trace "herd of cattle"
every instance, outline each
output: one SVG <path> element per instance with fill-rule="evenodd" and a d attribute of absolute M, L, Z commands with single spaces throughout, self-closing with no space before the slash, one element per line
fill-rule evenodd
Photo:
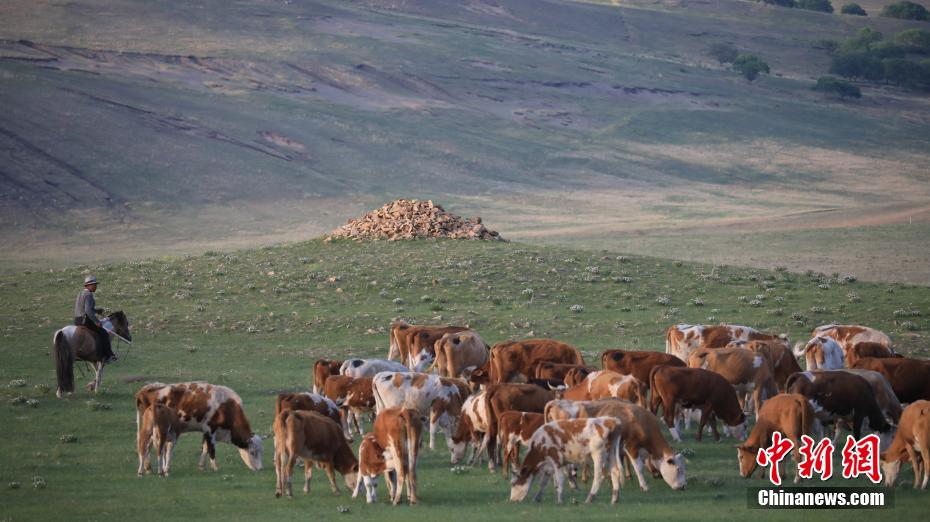
<path fill-rule="evenodd" d="M 769 335 L 741 325 L 676 325 L 667 329 L 666 353 L 609 349 L 601 355 L 601 370 L 588 365 L 577 347 L 551 339 L 508 341 L 489 347 L 476 332 L 465 327 L 416 326 L 401 322 L 392 325 L 388 359 L 317 360 L 313 366 L 313 392 L 278 394 L 273 425 L 276 495 L 292 495 L 292 474 L 298 459 L 302 459 L 308 493 L 314 465 L 326 471 L 333 492 L 338 494 L 337 470 L 355 497 L 364 489 L 367 501 L 374 502 L 377 477 L 383 473 L 392 502 L 398 505 L 405 487 L 409 503 L 417 503 L 416 470 L 424 429 L 429 433 L 429 448 L 434 451 L 436 431 L 442 431 L 454 465 L 464 460 L 470 447 L 469 465 L 480 464 L 486 453 L 489 469 L 511 470 L 511 501 L 522 501 L 538 479 L 537 501 L 551 478 L 561 503 L 565 478 L 574 489 L 577 469 L 592 480 L 588 503 L 595 497 L 607 471 L 612 487 L 612 503 L 631 467 L 642 490 L 648 490 L 645 470 L 677 491 L 686 486 L 685 459 L 668 444 L 657 416 L 660 409 L 669 434 L 680 443 L 682 426 L 699 413 L 696 437 L 699 441 L 707 424 L 718 441 L 717 419 L 733 437 L 743 441 L 737 448 L 740 475 L 750 477 L 756 467 L 756 454 L 779 430 L 799 448 L 801 435 L 821 438 L 825 427 L 847 428 L 858 438 L 864 428 L 878 433 L 882 441 L 881 463 L 887 485 L 894 484 L 902 462 L 912 463 L 916 487 L 927 488 L 930 470 L 930 362 L 896 355 L 886 334 L 864 326 L 825 325 L 814 329 L 812 340 L 791 347 L 786 335 Z M 250 469 L 262 468 L 262 438 L 251 430 L 238 395 L 227 387 L 201 382 L 146 385 L 136 393 L 139 475 L 151 470 L 149 446 L 158 454 L 156 471 L 168 476 L 174 442 L 182 431 L 203 433 L 202 469 L 208 456 L 215 470 L 215 442 L 233 443 Z M 371 431 L 364 434 L 362 418 L 374 417 Z M 362 439 L 356 453 L 349 444 L 357 434 Z M 755 415 L 755 425 L 747 436 L 748 418 Z M 528 449 L 521 461 L 520 446 Z"/>

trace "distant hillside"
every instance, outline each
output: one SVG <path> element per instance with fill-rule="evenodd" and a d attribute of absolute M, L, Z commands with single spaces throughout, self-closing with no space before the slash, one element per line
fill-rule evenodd
<path fill-rule="evenodd" d="M 827 249 L 879 257 L 893 251 L 903 258 L 893 276 L 862 266 L 871 277 L 930 282 L 930 271 L 907 248 L 930 251 L 926 227 L 897 227 L 930 221 L 927 140 L 930 118 L 925 99 L 897 89 L 866 87 L 863 101 L 838 104 L 810 91 L 810 85 L 829 65 L 822 39 L 843 39 L 865 25 L 890 33 L 915 26 L 915 22 L 823 14 L 738 1 L 641 3 L 619 7 L 562 1 L 264 1 L 175 3 L 79 0 L 65 4 L 14 0 L 0 4 L 0 151 L 0 236 L 20 246 L 0 256 L 8 268 L 242 246 L 312 237 L 395 197 L 435 198 L 460 215 L 483 214 L 507 237 L 609 246 L 665 255 L 681 237 L 706 237 L 675 257 L 738 262 L 747 254 L 727 251 L 727 227 L 738 226 L 739 235 L 852 229 L 854 245 L 827 233 Z M 723 41 L 766 58 L 774 74 L 750 84 L 708 57 L 708 46 Z M 825 247 L 823 234 L 813 233 L 778 251 L 765 251 L 752 264 L 802 266 L 811 261 L 791 256 Z"/>

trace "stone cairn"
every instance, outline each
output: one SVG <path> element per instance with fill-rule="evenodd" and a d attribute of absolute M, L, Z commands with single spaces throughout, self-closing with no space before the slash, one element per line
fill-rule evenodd
<path fill-rule="evenodd" d="M 470 218 L 463 218 L 447 212 L 439 205 L 430 201 L 400 199 L 385 205 L 356 219 L 352 219 L 329 234 L 325 239 L 386 240 L 404 240 L 428 238 L 442 238 L 505 241 L 496 231 L 489 230 L 483 225 L 480 217 Z"/>

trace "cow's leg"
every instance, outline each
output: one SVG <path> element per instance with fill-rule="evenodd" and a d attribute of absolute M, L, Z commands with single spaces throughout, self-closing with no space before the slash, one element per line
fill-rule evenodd
<path fill-rule="evenodd" d="M 720 434 L 718 433 L 717 422 L 717 418 L 715 413 L 711 410 L 708 417 L 708 421 L 710 425 L 715 442 L 719 442 L 720 438 Z"/>
<path fill-rule="evenodd" d="M 386 469 L 384 473 L 386 485 L 388 492 L 388 498 L 393 502 L 394 493 L 398 487 L 397 480 L 397 475 L 395 470 L 391 469 Z"/>
<path fill-rule="evenodd" d="M 430 412 L 429 425 L 429 449 L 434 451 L 435 447 L 435 441 L 434 443 L 436 429 L 437 429 L 438 420 L 439 415 L 434 410 Z"/>
<path fill-rule="evenodd" d="M 173 459 L 173 455 L 175 446 L 176 445 L 177 437 L 172 437 L 167 443 L 164 466 L 163 469 L 164 476 L 167 478 L 169 476 L 171 464 Z"/>
<path fill-rule="evenodd" d="M 608 469 L 610 476 L 612 489 L 611 496 L 611 504 L 616 504 L 619 498 L 620 488 L 624 483 L 623 472 L 616 457 L 616 453 L 612 449 L 608 458 Z"/>
<path fill-rule="evenodd" d="M 595 452 L 592 452 L 593 470 L 592 487 L 584 503 L 591 503 L 596 496 L 601 486 L 603 479 L 603 470 L 605 463 L 605 455 L 603 451 L 599 451 Z"/>
<path fill-rule="evenodd" d="M 276 480 L 275 497 L 277 498 L 283 495 L 283 485 L 285 453 L 284 448 L 280 448 L 276 446 L 274 454 L 274 464 L 276 476 Z"/>
<path fill-rule="evenodd" d="M 146 469 L 150 469 L 150 463 L 148 455 L 150 443 L 149 434 L 143 433 L 140 428 L 137 433 L 137 449 L 139 461 L 139 467 L 138 465 L 137 475 L 141 477 L 145 473 Z"/>
<path fill-rule="evenodd" d="M 409 483 L 407 483 L 407 476 L 406 471 L 402 457 L 403 453 L 399 446 L 400 441 L 389 440 L 389 449 L 394 465 L 396 480 L 396 485 L 392 497 L 392 504 L 397 505 L 400 503 L 405 485 L 407 486 L 409 493 Z"/>
<path fill-rule="evenodd" d="M 406 482 L 408 502 L 412 505 L 417 503 L 418 501 L 416 490 L 416 483 L 417 479 L 416 474 L 416 467 L 411 455 L 408 455 L 408 459 L 406 463 L 407 470 L 406 473 Z"/>
<path fill-rule="evenodd" d="M 159 429 L 153 429 L 152 442 L 152 446 L 156 460 L 155 475 L 161 475 L 163 471 L 163 461 L 164 441 Z"/>
<path fill-rule="evenodd" d="M 363 422 L 361 418 L 363 412 L 359 409 L 352 408 L 350 410 L 354 423 L 355 430 L 357 435 L 362 436 L 363 432 L 361 425 Z"/>
<path fill-rule="evenodd" d="M 709 406 L 705 406 L 702 410 L 702 413 L 700 418 L 698 427 L 696 435 L 696 439 L 699 443 L 701 441 L 704 427 L 707 422 L 710 415 L 712 415 Z"/>
<path fill-rule="evenodd" d="M 557 504 L 562 504 L 564 499 L 564 488 L 565 476 L 563 468 L 556 466 L 552 474 L 553 476 L 553 480 L 556 492 L 556 500 Z"/>
<path fill-rule="evenodd" d="M 542 469 L 544 470 L 538 472 L 541 474 L 540 480 L 539 489 L 537 493 L 534 497 L 534 502 L 541 502 L 543 492 L 550 478 L 550 472 L 546 469 Z"/>
<path fill-rule="evenodd" d="M 304 467 L 305 484 L 304 485 L 303 490 L 305 494 L 309 494 L 310 488 L 313 472 L 313 462 L 307 459 L 303 459 Z"/>
<path fill-rule="evenodd" d="M 336 480 L 333 462 L 329 461 L 324 463 L 324 470 L 326 473 L 330 483 L 331 489 L 333 495 L 341 495 L 337 485 Z"/>
<path fill-rule="evenodd" d="M 285 465 L 285 484 L 286 494 L 288 498 L 293 498 L 292 487 L 293 472 L 298 456 L 293 453 L 287 455 L 287 461 Z"/>
<path fill-rule="evenodd" d="M 632 467 L 640 486 L 641 490 L 645 492 L 649 490 L 649 487 L 647 483 L 643 472 L 644 464 L 644 453 L 649 454 L 644 450 L 640 448 L 635 458 L 629 452 L 625 452 L 626 457 L 629 461 L 630 467 Z"/>
<path fill-rule="evenodd" d="M 375 475 L 370 476 L 364 476 L 364 486 L 366 490 L 366 502 L 370 504 L 377 501 L 376 489 L 377 485 L 377 479 Z"/>
<path fill-rule="evenodd" d="M 681 442 L 681 437 L 677 425 L 677 401 L 670 404 L 666 403 L 663 398 L 662 405 L 664 419 L 671 435 L 676 442 Z"/>

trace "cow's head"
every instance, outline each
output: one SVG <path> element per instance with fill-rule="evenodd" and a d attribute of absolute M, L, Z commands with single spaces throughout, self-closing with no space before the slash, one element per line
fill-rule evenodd
<path fill-rule="evenodd" d="M 659 470 L 664 481 L 674 490 L 680 490 L 684 489 L 686 485 L 685 468 L 685 461 L 683 456 L 679 453 L 672 456 L 664 457 L 659 464 Z"/>
<path fill-rule="evenodd" d="M 736 448 L 738 452 L 739 473 L 744 478 L 750 478 L 757 467 L 756 457 L 759 448 L 746 445 L 737 445 Z"/>
<path fill-rule="evenodd" d="M 259 471 L 262 469 L 263 451 L 263 446 L 262 439 L 258 434 L 253 434 L 249 440 L 247 447 L 239 449 L 240 455 L 245 464 L 253 471 Z"/>
<path fill-rule="evenodd" d="M 419 352 L 413 359 L 413 371 L 418 372 L 424 372 L 434 360 L 434 356 L 432 352 L 427 349 Z"/>
<path fill-rule="evenodd" d="M 881 453 L 880 458 L 882 474 L 884 478 L 884 487 L 893 487 L 896 481 L 902 463 L 909 460 L 907 452 L 902 449 L 898 454 L 888 451 Z M 917 487 L 916 482 L 914 487 Z"/>
<path fill-rule="evenodd" d="M 356 462 L 344 476 L 343 474 L 344 482 L 349 490 L 352 490 L 356 488 L 358 483 L 359 466 Z"/>
<path fill-rule="evenodd" d="M 514 471 L 511 471 L 511 487 L 510 502 L 521 502 L 525 499 L 531 488 L 534 476 L 529 467 L 524 465 L 518 472 Z"/>

